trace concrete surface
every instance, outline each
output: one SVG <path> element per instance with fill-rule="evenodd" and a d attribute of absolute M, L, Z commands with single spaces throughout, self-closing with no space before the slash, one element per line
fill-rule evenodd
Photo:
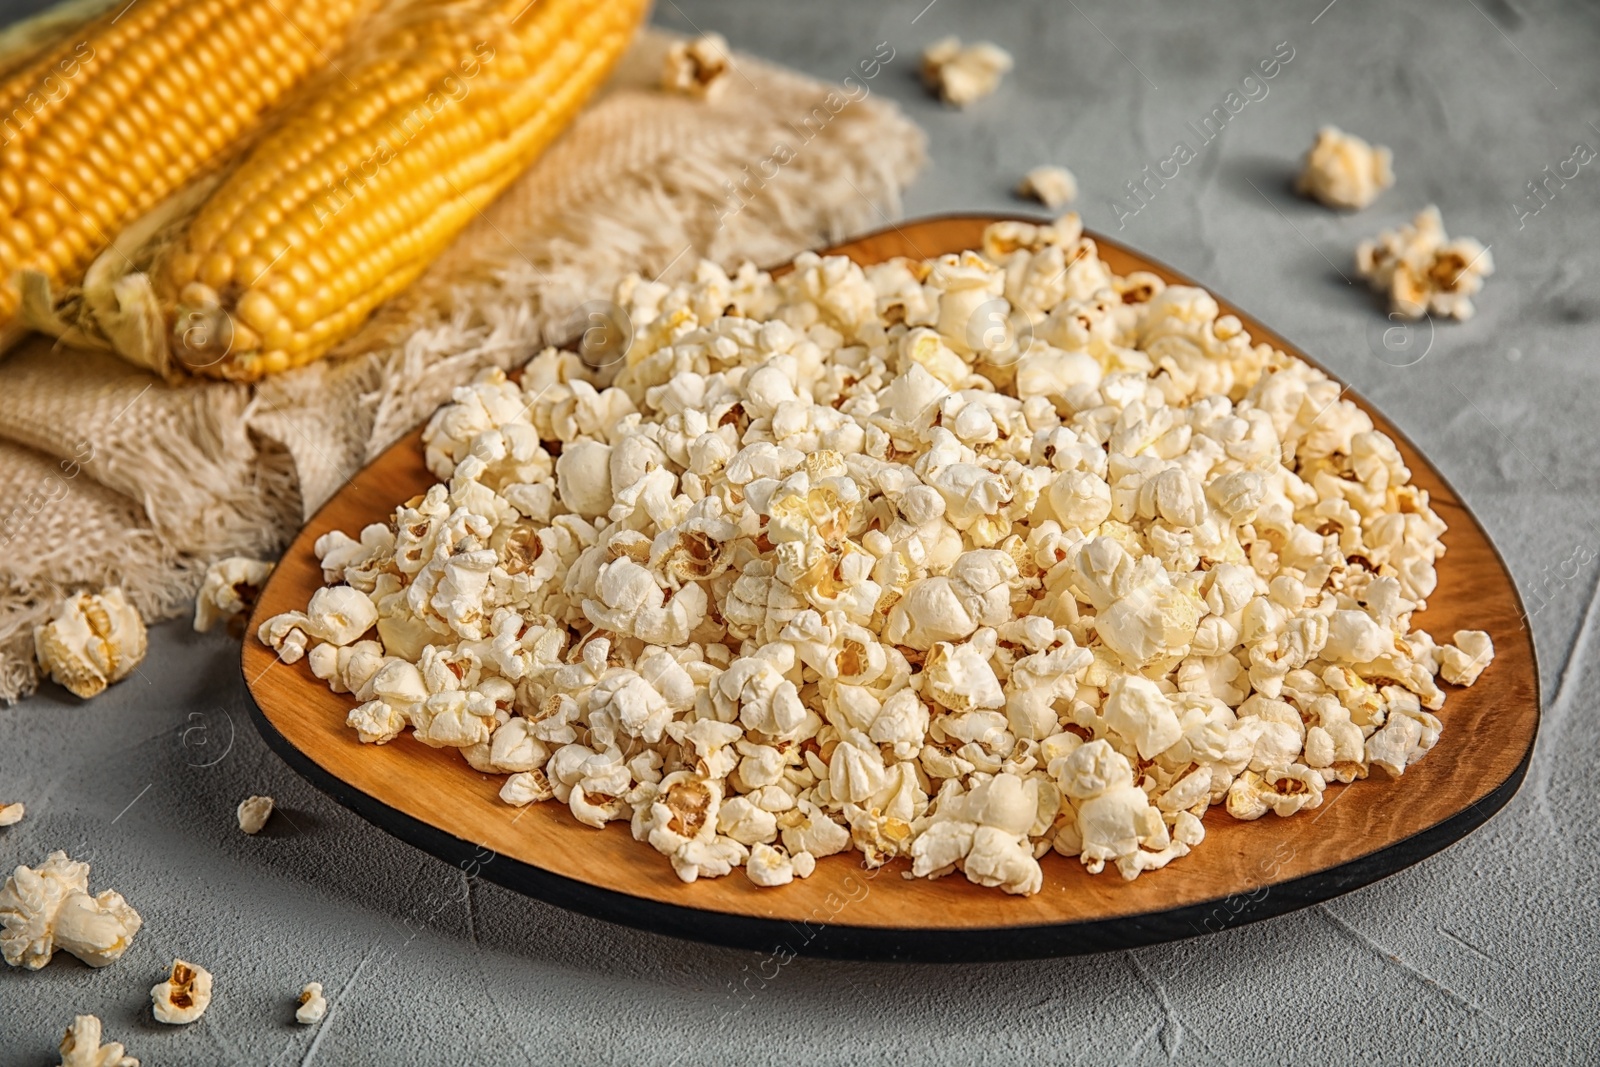
<path fill-rule="evenodd" d="M 1596 166 L 1585 167 L 1538 215 L 1517 219 L 1527 183 L 1600 138 L 1600 8 L 1523 0 L 1444 0 L 1398 6 L 1363 0 L 1143 5 L 904 0 L 890 4 L 661 0 L 655 17 L 667 27 L 719 29 L 738 47 L 836 78 L 887 39 L 898 57 L 874 88 L 898 99 L 930 132 L 932 161 L 907 200 L 910 213 L 1009 208 L 1015 178 L 1036 162 L 1065 162 L 1079 175 L 1085 219 L 1212 285 L 1302 344 L 1387 412 L 1438 464 L 1482 518 L 1527 594 L 1545 675 L 1546 715 L 1534 767 L 1519 797 L 1478 834 L 1407 872 L 1318 908 L 1203 940 L 1076 960 L 970 967 L 913 967 L 797 961 L 765 980 L 754 957 L 638 933 L 565 913 L 476 880 L 382 834 L 309 787 L 266 750 L 248 723 L 233 642 L 162 626 L 139 675 L 85 706 L 54 689 L 0 715 L 0 799 L 26 801 L 29 818 L 0 835 L 0 868 L 64 847 L 94 863 L 93 885 L 122 890 L 147 922 L 126 959 L 100 972 L 63 957 L 38 974 L 0 969 L 0 1064 L 45 1064 L 71 1015 L 91 1011 L 147 1065 L 454 1063 L 1116 1062 L 1142 1064 L 1596 1062 L 1600 864 L 1586 842 L 1598 759 L 1593 638 L 1596 585 L 1600 362 Z M 1448 229 L 1491 243 L 1497 269 L 1470 324 L 1440 324 L 1419 362 L 1383 349 L 1383 319 L 1371 295 L 1345 282 L 1356 241 L 1432 202 L 1440 203 Z M 1341 217 L 1295 199 L 1286 184 L 1315 127 L 1332 122 L 1394 148 L 1400 182 L 1366 213 Z M 1258 99 L 1118 233 L 1118 192 L 1286 40 L 1295 55 Z M 911 77 L 920 47 L 946 33 L 993 39 L 1015 52 L 1018 66 L 998 96 L 960 114 L 930 103 Z M 200 1024 L 177 1030 L 151 1022 L 147 992 L 175 953 L 215 972 L 217 998 Z M 259 839 L 238 833 L 232 809 L 251 792 L 274 794 L 282 812 Z M 315 1029 L 292 1023 L 292 995 L 309 979 L 323 981 L 332 1009 Z"/>

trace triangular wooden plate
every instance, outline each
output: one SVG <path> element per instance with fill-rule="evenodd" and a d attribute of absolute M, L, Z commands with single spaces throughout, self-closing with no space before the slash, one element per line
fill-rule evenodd
<path fill-rule="evenodd" d="M 625 821 L 598 831 L 578 824 L 564 806 L 551 802 L 517 810 L 497 800 L 501 777 L 477 774 L 454 752 L 431 749 L 404 737 L 381 747 L 361 745 L 344 721 L 353 699 L 329 692 L 304 663 L 285 665 L 252 636 L 260 620 L 305 605 L 322 576 L 311 546 L 327 530 L 358 531 L 431 484 L 417 430 L 393 446 L 322 508 L 290 546 L 259 599 L 241 657 L 260 733 L 285 760 L 318 787 L 391 834 L 481 877 L 580 912 L 655 932 L 776 953 L 905 960 L 990 960 L 1076 954 L 1186 938 L 1301 908 L 1375 881 L 1439 851 L 1479 826 L 1510 799 L 1524 779 L 1540 716 L 1534 647 L 1511 576 L 1478 522 L 1436 471 L 1387 420 L 1358 398 L 1377 426 L 1395 439 L 1415 478 L 1449 526 L 1438 588 L 1419 624 L 1446 641 L 1457 628 L 1486 628 L 1498 654 L 1474 688 L 1449 692 L 1438 747 L 1396 782 L 1379 772 L 1348 787 L 1334 786 L 1317 811 L 1243 824 L 1213 808 L 1203 845 L 1168 868 L 1126 883 L 1112 871 L 1090 877 L 1077 861 L 1046 855 L 1044 891 L 1026 899 L 975 886 L 958 874 L 934 881 L 904 879 L 904 861 L 873 871 L 860 867 L 858 854 L 825 858 L 811 878 L 777 889 L 758 889 L 741 874 L 685 885 L 658 853 L 631 838 Z M 948 217 L 906 223 L 832 249 L 865 264 L 899 256 L 926 257 L 978 246 L 988 218 Z M 1176 272 L 1098 236 L 1101 256 L 1119 273 L 1148 269 L 1176 284 L 1193 284 Z M 1305 358 L 1294 345 L 1222 300 L 1254 338 Z"/>

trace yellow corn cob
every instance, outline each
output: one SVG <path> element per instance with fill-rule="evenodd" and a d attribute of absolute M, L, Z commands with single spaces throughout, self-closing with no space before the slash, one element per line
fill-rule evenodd
<path fill-rule="evenodd" d="M 646 0 L 405 0 L 376 18 L 367 41 L 333 62 L 333 69 L 266 133 L 188 221 L 149 257 L 146 303 L 162 322 L 110 336 L 115 347 L 133 362 L 169 371 L 178 367 L 215 377 L 246 381 L 311 362 L 356 330 L 377 305 L 409 284 L 558 134 L 619 58 L 647 6 Z M 124 285 L 118 317 L 139 318 L 139 308 Z M 130 351 L 166 345 L 171 352 Z"/>
<path fill-rule="evenodd" d="M 138 0 L 116 3 L 98 17 L 61 35 L 0 77 L 0 327 L 10 321 L 18 305 L 17 271 L 30 270 L 58 285 L 76 285 L 85 267 L 129 223 L 227 157 L 229 149 L 257 126 L 263 113 L 326 61 L 358 17 L 370 9 L 369 0 Z"/>

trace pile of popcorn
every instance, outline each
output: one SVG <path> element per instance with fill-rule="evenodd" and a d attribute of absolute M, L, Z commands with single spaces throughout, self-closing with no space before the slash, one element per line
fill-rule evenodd
<path fill-rule="evenodd" d="M 457 749 L 475 770 L 508 775 L 500 796 L 514 805 L 554 799 L 591 827 L 624 820 L 687 881 L 743 870 L 765 887 L 810 875 L 818 858 L 855 849 L 870 866 L 905 857 L 915 877 L 953 873 L 1014 893 L 1038 893 L 1048 850 L 1134 878 L 1197 847 L 1211 805 L 1245 820 L 1318 808 L 1331 784 L 1404 771 L 1440 737 L 1438 677 L 1469 685 L 1493 656 L 1487 634 L 1463 631 L 1442 646 L 1410 623 L 1434 589 L 1444 527 L 1391 441 L 1322 372 L 1252 339 L 1205 291 L 1111 272 L 1070 214 L 1052 225 L 992 224 L 979 251 L 868 267 L 806 253 L 784 277 L 704 263 L 679 287 L 628 279 L 616 298 L 638 328 L 620 365 L 593 370 L 572 353 L 544 351 L 516 384 L 493 372 L 458 390 L 425 428 L 426 461 L 440 482 L 355 538 L 333 531 L 315 545 L 327 580 L 305 609 L 267 620 L 258 637 L 358 702 L 347 719 L 363 741 L 383 744 L 409 728 L 418 743 Z"/>

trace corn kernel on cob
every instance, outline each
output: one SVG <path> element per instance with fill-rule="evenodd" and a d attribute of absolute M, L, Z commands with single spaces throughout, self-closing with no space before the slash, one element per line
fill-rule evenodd
<path fill-rule="evenodd" d="M 323 64 L 371 4 L 369 0 L 141 0 L 115 4 L 83 25 L 64 30 L 0 78 L 0 328 L 11 320 L 19 304 L 18 271 L 36 271 L 56 286 L 76 286 L 85 268 L 126 225 L 222 161 L 258 126 L 263 114 Z"/>
<path fill-rule="evenodd" d="M 270 129 L 188 218 L 132 257 L 142 270 L 116 279 L 113 308 L 96 314 L 104 333 L 123 357 L 168 374 L 181 371 L 245 381 L 312 362 L 355 331 L 377 305 L 409 284 L 558 134 L 619 58 L 648 5 L 642 0 L 402 0 L 375 18 L 367 40 L 347 54 Z"/>

